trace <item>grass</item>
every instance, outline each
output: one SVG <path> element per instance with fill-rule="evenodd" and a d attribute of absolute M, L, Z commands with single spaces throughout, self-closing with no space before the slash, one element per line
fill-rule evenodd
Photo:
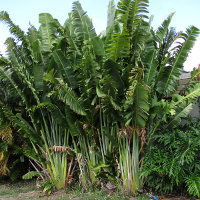
<path fill-rule="evenodd" d="M 121 193 L 121 192 L 117 191 L 113 192 L 108 192 L 104 190 L 100 190 L 92 188 L 87 192 L 83 192 L 82 188 L 80 186 L 76 185 L 72 187 L 67 188 L 66 191 L 62 190 L 58 191 L 56 191 L 49 196 L 47 196 L 42 193 L 42 189 L 38 189 L 36 188 L 36 184 L 34 180 L 30 181 L 21 181 L 17 183 L 0 183 L 0 200 L 3 199 L 7 199 L 12 200 L 21 199 L 25 200 L 30 199 L 36 200 L 37 199 L 60 200 L 123 200 L 136 199 Z M 143 195 L 136 198 L 139 200 L 149 200 L 149 198 Z"/>
<path fill-rule="evenodd" d="M 3 196 L 5 200 L 7 198 L 12 198 L 16 199 L 22 194 L 27 194 L 35 192 L 39 191 L 38 190 L 36 187 L 35 181 L 21 181 L 17 183 L 0 183 L 0 200 Z"/>

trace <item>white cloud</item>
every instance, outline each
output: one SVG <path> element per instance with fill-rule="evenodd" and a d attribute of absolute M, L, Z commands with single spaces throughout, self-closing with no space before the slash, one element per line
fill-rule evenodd
<path fill-rule="evenodd" d="M 6 50 L 6 46 L 4 44 L 0 44 L 0 55 L 1 53 L 4 57 L 6 53 L 5 54 Z"/>
<path fill-rule="evenodd" d="M 1 23 L 0 24 L 0 31 L 1 29 L 0 38 L 0 54 L 3 54 L 5 57 L 6 46 L 4 44 L 5 40 L 9 37 L 11 37 L 11 34 L 9 33 L 9 29 L 5 24 Z"/>
<path fill-rule="evenodd" d="M 188 71 L 192 71 L 194 67 L 197 68 L 200 63 L 200 35 L 197 39 L 197 40 L 192 50 L 191 49 L 191 53 L 189 54 L 188 58 L 185 63 L 184 66 L 184 70 Z"/>
<path fill-rule="evenodd" d="M 106 30 L 106 26 L 107 24 L 105 20 L 102 20 L 98 18 L 94 17 L 93 16 L 92 21 L 94 26 L 97 34 L 100 34 L 101 32 Z"/>

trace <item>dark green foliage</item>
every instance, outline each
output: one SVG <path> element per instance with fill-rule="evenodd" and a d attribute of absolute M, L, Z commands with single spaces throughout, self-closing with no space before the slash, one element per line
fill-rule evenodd
<path fill-rule="evenodd" d="M 186 187 L 189 194 L 200 197 L 200 138 L 200 121 L 192 121 L 184 125 L 180 126 L 175 129 L 171 131 L 167 131 L 167 130 L 159 132 L 153 137 L 150 145 L 146 148 L 146 152 L 144 157 L 142 171 L 142 176 L 145 177 L 145 184 L 147 188 L 158 192 L 165 193 L 173 192 L 175 190 L 183 191 Z"/>
<path fill-rule="evenodd" d="M 27 172 L 28 168 L 29 168 L 27 155 L 34 157 L 34 153 L 32 148 L 31 148 L 29 143 L 22 139 L 15 130 L 11 123 L 6 124 L 7 119 L 4 117 L 3 123 L 0 123 L 0 177 L 3 178 L 7 178 L 9 177 L 12 181 L 16 181 L 17 179 L 21 179 L 22 175 Z"/>

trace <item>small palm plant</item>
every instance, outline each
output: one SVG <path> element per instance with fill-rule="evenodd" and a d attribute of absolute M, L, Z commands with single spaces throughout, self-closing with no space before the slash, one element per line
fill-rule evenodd
<path fill-rule="evenodd" d="M 69 178 L 70 179 L 69 175 L 71 175 L 71 166 L 68 170 L 68 162 L 69 158 L 68 157 L 70 150 L 68 146 L 69 137 L 69 133 L 65 130 L 61 130 L 61 128 L 57 125 L 53 119 L 51 119 L 49 129 L 48 127 L 45 120 L 45 128 L 41 130 L 41 133 L 45 148 L 44 147 L 46 154 L 46 160 L 47 162 L 45 163 L 46 167 L 48 170 L 51 180 L 57 189 L 63 189 L 67 185 L 69 180 L 66 179 Z M 71 159 L 71 163 L 70 165 L 72 165 L 73 159 L 72 157 Z M 67 176 L 67 171 L 68 173 L 68 178 Z"/>

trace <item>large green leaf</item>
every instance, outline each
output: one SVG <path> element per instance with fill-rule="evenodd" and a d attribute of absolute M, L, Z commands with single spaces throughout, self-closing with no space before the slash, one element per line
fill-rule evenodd
<path fill-rule="evenodd" d="M 39 39 L 37 39 L 31 43 L 32 51 L 35 63 L 40 63 L 44 65 L 45 65 L 44 63 L 44 59 L 42 54 L 42 50 L 41 43 Z"/>
<path fill-rule="evenodd" d="M 35 112 L 37 110 L 42 110 L 42 109 L 46 110 L 50 113 L 51 113 L 52 116 L 57 124 L 63 127 L 65 127 L 66 123 L 66 120 L 64 114 L 63 114 L 58 106 L 50 102 L 42 102 L 44 103 L 40 103 L 35 106 L 34 105 L 32 110 Z"/>
<path fill-rule="evenodd" d="M 40 174 L 36 171 L 29 171 L 29 172 L 22 176 L 22 179 L 28 180 L 26 179 L 32 179 L 34 177 L 38 177 L 39 175 Z"/>
<path fill-rule="evenodd" d="M 72 136 L 79 136 L 81 133 L 81 129 L 80 131 L 79 127 L 77 127 L 75 122 L 77 121 L 74 119 L 72 111 L 67 107 L 65 107 L 65 114 L 68 127 L 69 127 L 70 133 Z"/>
<path fill-rule="evenodd" d="M 25 38 L 24 31 L 23 31 L 18 27 L 20 26 L 15 25 L 10 18 L 8 13 L 5 11 L 1 11 L 0 14 L 0 21 L 4 22 L 5 23 L 9 26 L 11 34 L 16 35 L 14 36 L 18 38 L 16 39 L 23 40 L 21 41 L 26 40 Z"/>
<path fill-rule="evenodd" d="M 0 66 L 3 66 L 4 67 L 9 65 L 9 60 L 8 59 L 4 57 L 0 57 Z"/>
<path fill-rule="evenodd" d="M 77 1 L 73 3 L 72 18 L 72 23 L 74 28 L 74 32 L 79 41 L 81 42 L 80 45 L 84 42 L 82 41 L 90 40 L 95 37 L 96 37 L 96 33 L 92 23 L 92 20 L 87 16 L 85 11 L 83 10 L 81 5 L 79 1 Z"/>
<path fill-rule="evenodd" d="M 39 16 L 39 21 L 41 25 L 40 27 L 42 38 L 42 50 L 45 52 L 51 52 L 53 45 L 56 41 L 56 28 L 55 21 L 51 15 L 47 13 L 41 13 Z"/>
<path fill-rule="evenodd" d="M 129 14 L 131 6 L 132 6 L 133 2 L 132 0 L 121 0 L 120 2 L 119 0 L 118 6 L 116 10 L 116 18 L 120 25 L 121 30 L 122 32 L 123 28 L 124 26 L 126 29 L 128 22 Z"/>
<path fill-rule="evenodd" d="M 17 128 L 18 132 L 22 133 L 25 138 L 29 138 L 32 142 L 36 142 L 38 139 L 38 135 L 37 130 L 32 127 L 29 123 L 30 122 L 26 121 L 24 118 L 23 119 L 21 113 L 17 113 L 16 116 L 7 106 L 1 105 L 3 109 L 3 111 L 5 115 L 7 118 L 8 119 L 12 122 L 14 127 Z"/>
<path fill-rule="evenodd" d="M 128 113 L 126 116 L 126 121 L 127 119 L 126 125 L 130 124 L 129 123 L 133 124 L 134 127 L 144 128 L 146 124 L 147 118 L 148 120 L 149 104 L 148 100 L 149 96 L 149 93 L 147 87 L 143 84 L 145 83 L 137 82 L 133 90 L 133 93 L 128 98 L 128 103 L 127 101 L 128 107 Z M 129 90 L 129 94 L 132 92 L 130 88 Z"/>

